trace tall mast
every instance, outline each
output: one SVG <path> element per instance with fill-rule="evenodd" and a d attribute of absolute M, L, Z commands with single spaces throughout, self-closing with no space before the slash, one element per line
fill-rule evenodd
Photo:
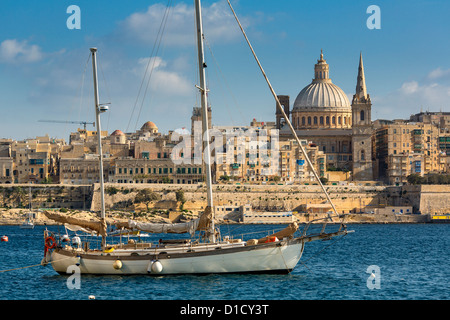
<path fill-rule="evenodd" d="M 101 135 L 101 131 L 100 114 L 104 110 L 100 110 L 99 95 L 98 91 L 97 70 L 97 63 L 96 56 L 97 48 L 90 48 L 92 55 L 93 76 L 94 90 L 95 108 L 96 114 L 97 134 L 98 142 L 99 160 L 100 182 L 101 207 L 101 221 L 105 223 L 105 207 L 104 184 L 103 158 L 102 152 Z M 106 241 L 105 237 L 102 237 L 102 246 L 106 245 Z"/>
<path fill-rule="evenodd" d="M 203 157 L 205 164 L 207 191 L 207 208 L 204 210 L 210 210 L 214 213 L 212 190 L 212 182 L 210 154 L 210 147 L 209 143 L 210 139 L 208 129 L 209 127 L 207 95 L 205 71 L 206 65 L 204 57 L 203 31 L 200 0 L 195 0 L 196 23 L 197 35 L 198 57 L 198 61 L 200 85 L 198 87 L 201 95 L 201 99 L 203 144 L 203 151 L 204 149 Z M 215 243 L 214 222 L 214 216 L 211 222 L 211 241 Z"/>

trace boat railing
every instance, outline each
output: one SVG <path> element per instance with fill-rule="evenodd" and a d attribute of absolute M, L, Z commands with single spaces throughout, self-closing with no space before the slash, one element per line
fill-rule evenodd
<path fill-rule="evenodd" d="M 334 235 L 343 234 L 347 233 L 347 228 L 342 219 L 338 222 L 334 222 L 332 218 L 330 223 L 330 217 L 325 218 L 318 218 L 310 221 L 306 224 L 301 232 L 301 237 L 307 238 L 308 237 L 320 237 L 325 239 Z M 342 216 L 338 218 L 343 218 Z"/>

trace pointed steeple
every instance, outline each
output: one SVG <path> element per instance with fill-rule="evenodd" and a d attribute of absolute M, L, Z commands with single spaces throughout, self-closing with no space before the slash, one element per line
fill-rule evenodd
<path fill-rule="evenodd" d="M 356 89 L 356 93 L 354 98 L 361 101 L 365 101 L 367 100 L 369 96 L 368 97 L 365 81 L 364 68 L 363 63 L 362 54 L 360 51 L 360 56 L 359 67 L 358 72 Z"/>

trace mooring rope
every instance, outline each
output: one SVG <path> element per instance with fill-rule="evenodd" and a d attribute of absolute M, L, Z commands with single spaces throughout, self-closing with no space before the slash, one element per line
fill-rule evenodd
<path fill-rule="evenodd" d="M 0 273 L 12 271 L 24 269 L 30 268 L 32 267 L 43 266 L 42 263 L 37 264 L 28 266 L 27 266 L 15 268 L 12 269 L 0 270 Z M 72 258 L 73 257 L 66 257 L 58 260 L 48 262 L 50 263 L 57 262 Z"/>

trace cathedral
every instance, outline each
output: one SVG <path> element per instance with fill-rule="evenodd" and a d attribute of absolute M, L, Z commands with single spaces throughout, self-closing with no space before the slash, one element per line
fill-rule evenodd
<path fill-rule="evenodd" d="M 318 146 L 321 151 L 326 155 L 327 166 L 329 170 L 352 171 L 352 180 L 359 181 L 368 181 L 373 180 L 372 155 L 372 138 L 371 101 L 366 89 L 362 53 L 360 57 L 356 86 L 356 90 L 351 103 L 342 89 L 333 83 L 329 75 L 329 66 L 324 58 L 322 50 L 320 56 L 314 68 L 314 78 L 311 83 L 302 89 L 296 98 L 291 111 L 289 96 L 279 96 L 279 100 L 287 116 L 291 122 L 299 138 L 307 140 Z M 276 126 L 279 130 L 280 140 L 293 139 L 292 135 L 281 112 L 277 108 L 276 115 Z"/>

